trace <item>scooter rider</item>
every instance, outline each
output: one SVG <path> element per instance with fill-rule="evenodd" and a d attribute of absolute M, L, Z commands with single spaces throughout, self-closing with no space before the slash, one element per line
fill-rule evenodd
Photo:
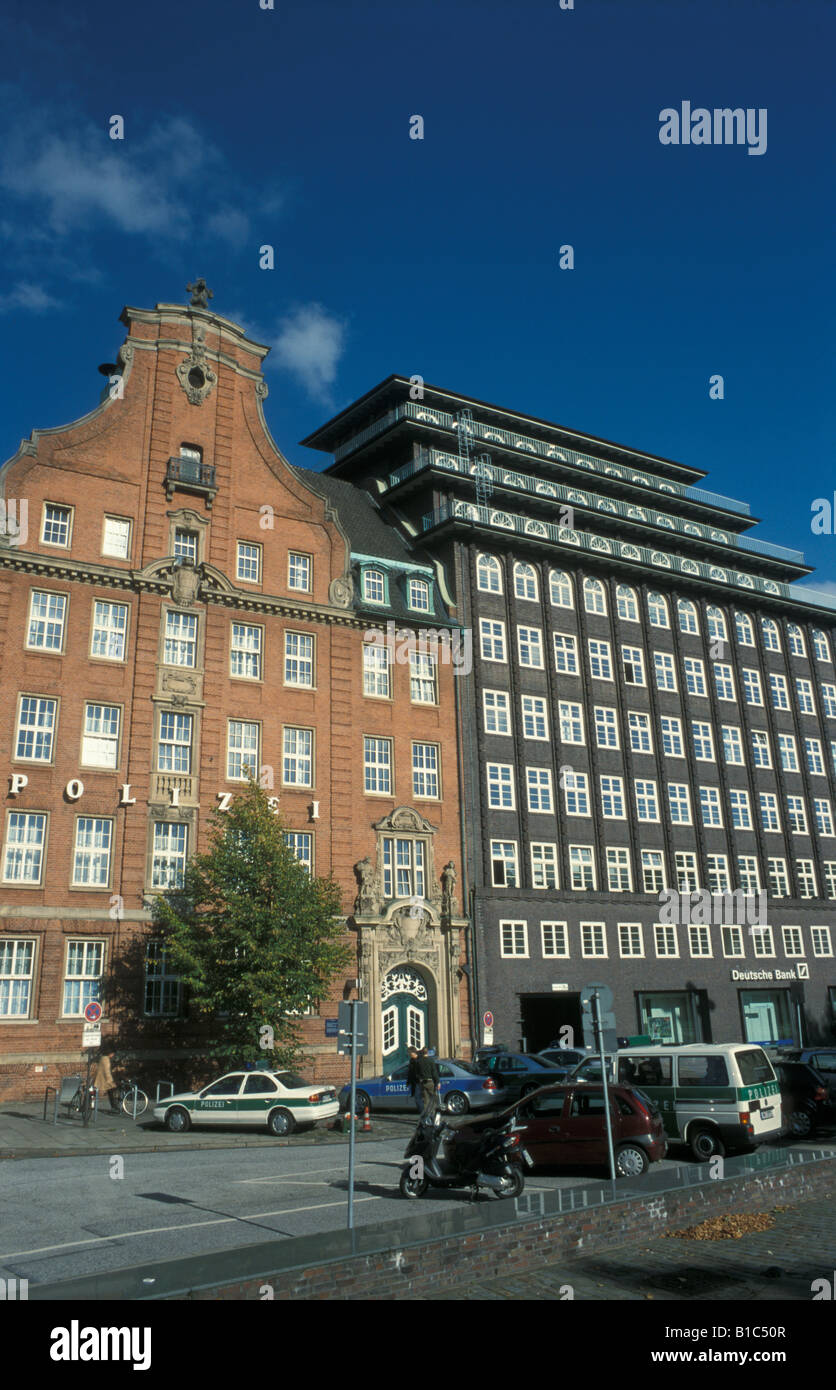
<path fill-rule="evenodd" d="M 421 1095 L 423 1102 L 422 1117 L 430 1117 L 438 1108 L 438 1094 L 440 1087 L 440 1075 L 438 1067 L 434 1059 L 430 1057 L 426 1046 L 421 1049 L 416 1062 L 415 1071 L 420 1087 Z"/>

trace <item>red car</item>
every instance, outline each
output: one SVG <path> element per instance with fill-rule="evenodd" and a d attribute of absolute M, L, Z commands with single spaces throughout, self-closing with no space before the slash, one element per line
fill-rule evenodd
<path fill-rule="evenodd" d="M 607 1139 L 603 1088 L 587 1082 L 543 1087 L 492 1118 L 493 1124 L 513 1115 L 524 1160 L 530 1169 L 539 1165 L 608 1167 Z M 608 1087 L 616 1169 L 618 1176 L 634 1177 L 644 1173 L 651 1162 L 663 1159 L 667 1151 L 667 1141 L 661 1116 L 654 1103 L 640 1091 L 628 1086 L 615 1085 Z"/>

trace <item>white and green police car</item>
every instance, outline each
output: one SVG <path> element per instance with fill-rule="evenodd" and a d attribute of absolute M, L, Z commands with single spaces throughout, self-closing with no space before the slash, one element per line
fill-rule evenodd
<path fill-rule="evenodd" d="M 266 1128 L 272 1135 L 281 1136 L 290 1134 L 297 1128 L 332 1118 L 340 1112 L 336 1091 L 329 1085 L 313 1085 L 292 1071 L 250 1070 L 229 1073 L 196 1092 L 178 1094 L 163 1098 L 154 1107 L 154 1118 L 173 1133 L 184 1133 L 194 1126 Z"/>

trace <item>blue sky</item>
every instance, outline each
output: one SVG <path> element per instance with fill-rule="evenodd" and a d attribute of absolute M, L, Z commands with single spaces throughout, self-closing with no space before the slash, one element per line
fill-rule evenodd
<path fill-rule="evenodd" d="M 6 0 L 4 66 L 0 80 L 0 351 L 3 357 L 0 457 L 7 458 L 30 429 L 63 423 L 92 409 L 102 385 L 95 366 L 116 354 L 121 306 L 186 300 L 186 281 L 203 274 L 216 294 L 212 306 L 269 344 L 267 417 L 278 444 L 292 461 L 316 468 L 323 460 L 296 442 L 393 370 L 709 470 L 711 489 L 750 501 L 764 523 L 756 534 L 804 550 L 820 584 L 836 586 L 836 537 L 810 534 L 811 502 L 834 493 L 833 51 L 836 46 L 836 3 L 823 0 L 578 0 L 566 11 L 557 0 L 417 0 L 410 4 L 280 0 L 268 11 L 252 0 L 115 7 L 87 0 L 84 8 Z M 745 145 L 662 146 L 659 112 L 691 106 L 767 109 L 767 151 L 750 156 Z M 275 246 L 275 270 L 258 269 L 262 244 Z M 109 139 L 109 119 L 124 116 L 125 140 Z M 559 269 L 560 246 L 574 247 L 575 269 Z M 709 378 L 724 376 L 724 400 L 709 399 Z M 424 117 L 424 140 L 409 139 L 410 116 Z"/>

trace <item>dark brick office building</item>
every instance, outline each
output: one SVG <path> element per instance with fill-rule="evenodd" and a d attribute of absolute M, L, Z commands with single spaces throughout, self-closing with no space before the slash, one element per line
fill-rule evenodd
<path fill-rule="evenodd" d="M 749 536 L 750 506 L 701 489 L 701 471 L 400 377 L 390 377 L 304 441 L 335 456 L 329 473 L 365 486 L 401 533 L 419 538 L 443 569 L 459 621 L 473 636 L 473 670 L 456 681 L 477 1007 L 494 1015 L 493 1038 L 510 1046 L 543 1047 L 566 1025 L 580 1026 L 579 990 L 592 979 L 612 986 L 618 1033 L 644 1032 L 671 1042 L 798 1039 L 832 1042 L 836 1012 L 833 918 L 836 913 L 836 680 L 833 599 L 794 583 L 809 572 L 800 553 Z M 660 896 L 670 889 L 685 895 L 672 912 Z"/>

